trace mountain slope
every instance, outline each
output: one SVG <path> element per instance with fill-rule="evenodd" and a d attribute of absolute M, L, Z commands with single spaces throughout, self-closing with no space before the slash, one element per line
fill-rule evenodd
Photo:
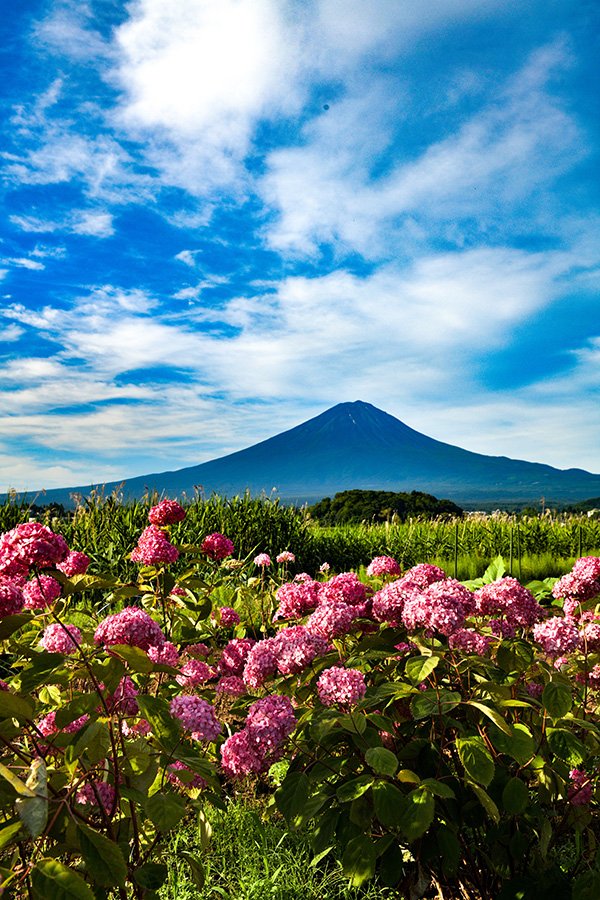
<path fill-rule="evenodd" d="M 277 495 L 288 501 L 311 501 L 351 488 L 404 491 L 420 490 L 451 499 L 463 505 L 538 502 L 542 496 L 549 502 L 571 502 L 600 494 L 600 477 L 580 469 L 561 470 L 542 464 L 478 454 L 430 438 L 412 429 L 396 418 L 365 402 L 357 401 L 337 405 L 304 423 L 245 449 L 205 463 L 171 472 L 156 473 L 129 479 L 124 484 L 123 491 L 125 498 L 140 497 L 148 490 L 156 490 L 169 496 L 193 496 L 195 485 L 207 495 L 213 492 L 228 495 L 240 493 L 247 489 L 254 493 L 277 491 Z M 90 485 L 76 488 L 48 491 L 38 502 L 61 502 L 66 505 L 72 492 L 89 493 Z M 112 482 L 104 487 L 108 494 L 118 484 Z"/>

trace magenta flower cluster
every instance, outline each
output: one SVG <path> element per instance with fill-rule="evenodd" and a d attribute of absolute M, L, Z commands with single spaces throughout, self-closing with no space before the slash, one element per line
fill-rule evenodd
<path fill-rule="evenodd" d="M 330 707 L 334 706 L 345 710 L 352 709 L 366 694 L 366 685 L 363 673 L 356 669 L 334 666 L 323 671 L 317 682 L 317 690 L 320 701 L 325 706 Z"/>
<path fill-rule="evenodd" d="M 266 553 L 260 553 L 255 557 L 253 561 L 255 566 L 259 567 L 264 568 L 271 566 L 271 560 L 270 556 Z"/>
<path fill-rule="evenodd" d="M 47 626 L 44 631 L 41 640 L 42 647 L 48 652 L 70 655 L 74 654 L 77 650 L 82 640 L 81 630 L 76 626 L 71 624 L 54 623 Z"/>
<path fill-rule="evenodd" d="M 600 557 L 582 557 L 576 561 L 571 571 L 556 582 L 552 591 L 554 598 L 562 598 L 566 601 L 564 607 L 566 614 L 576 609 L 579 604 L 600 595 Z M 567 601 L 571 601 L 571 606 L 567 608 Z"/>
<path fill-rule="evenodd" d="M 581 806 L 589 804 L 592 798 L 593 791 L 592 782 L 589 775 L 584 771 L 574 768 L 569 773 L 570 783 L 568 789 L 568 800 L 574 806 Z"/>
<path fill-rule="evenodd" d="M 270 695 L 255 702 L 250 706 L 244 727 L 225 741 L 221 748 L 221 758 L 223 770 L 229 777 L 238 778 L 251 773 L 259 773 L 267 770 L 272 763 L 280 759 L 283 753 L 283 745 L 296 726 L 296 720 L 291 702 L 286 696 Z"/>
<path fill-rule="evenodd" d="M 23 585 L 23 590 L 24 608 L 32 610 L 37 609 L 44 609 L 51 605 L 61 594 L 61 586 L 58 581 L 51 576 L 42 574 L 35 576 Z"/>
<path fill-rule="evenodd" d="M 217 719 L 214 709 L 210 703 L 197 695 L 180 695 L 170 700 L 170 711 L 174 718 L 178 719 L 184 729 L 189 732 L 193 740 L 213 742 L 221 732 L 221 724 Z"/>
<path fill-rule="evenodd" d="M 240 618 L 238 613 L 231 607 L 225 606 L 218 608 L 217 619 L 222 628 L 228 628 L 233 627 L 240 623 Z"/>
<path fill-rule="evenodd" d="M 180 504 L 172 500 L 166 499 L 151 508 L 148 514 L 148 519 L 151 524 L 157 526 L 166 526 L 171 525 L 183 520 L 186 515 L 186 511 Z"/>
<path fill-rule="evenodd" d="M 24 605 L 23 588 L 22 579 L 18 579 L 0 576 L 0 618 L 16 614 L 22 611 Z"/>
<path fill-rule="evenodd" d="M 79 574 L 85 574 L 90 564 L 90 559 L 85 553 L 78 551 L 70 551 L 64 560 L 55 566 L 68 577 Z"/>
<path fill-rule="evenodd" d="M 178 558 L 179 552 L 175 546 L 171 544 L 163 530 L 155 525 L 149 525 L 142 533 L 138 540 L 136 548 L 132 551 L 131 556 L 132 561 L 146 565 L 156 566 L 175 562 Z"/>
<path fill-rule="evenodd" d="M 234 550 L 234 543 L 227 537 L 220 533 L 212 533 L 205 537 L 201 545 L 201 552 L 214 561 L 220 561 L 233 554 Z"/>
<path fill-rule="evenodd" d="M 26 522 L 18 525 L 13 529 L 0 536 L 0 574 L 9 575 L 22 575 L 26 576 L 31 568 L 41 569 L 51 567 L 65 560 L 69 552 L 68 545 L 62 536 L 54 533 L 49 527 L 35 522 Z"/>
<path fill-rule="evenodd" d="M 579 647 L 581 640 L 578 628 L 568 620 L 554 616 L 543 622 L 535 625 L 533 629 L 533 638 L 550 657 L 559 657 L 571 652 Z"/>
<path fill-rule="evenodd" d="M 109 616 L 100 623 L 95 631 L 94 638 L 96 643 L 108 647 L 121 644 L 135 646 L 147 651 L 153 646 L 160 647 L 165 643 L 165 637 L 160 627 L 147 612 L 137 607 L 127 607 L 120 612 Z"/>
<path fill-rule="evenodd" d="M 401 575 L 401 570 L 399 564 L 393 557 L 387 556 L 377 556 L 369 564 L 366 571 L 369 577 L 380 577 L 388 575 Z"/>

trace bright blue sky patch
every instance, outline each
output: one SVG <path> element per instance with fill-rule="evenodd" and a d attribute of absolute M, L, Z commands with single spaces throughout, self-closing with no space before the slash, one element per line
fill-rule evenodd
<path fill-rule="evenodd" d="M 25 0 L 4 12 L 0 42 L 3 206 L 0 240 L 0 491 L 90 483 L 192 465 L 262 440 L 340 401 L 363 399 L 433 437 L 481 452 L 600 471 L 599 161 L 598 4 L 555 0 L 186 0 Z"/>

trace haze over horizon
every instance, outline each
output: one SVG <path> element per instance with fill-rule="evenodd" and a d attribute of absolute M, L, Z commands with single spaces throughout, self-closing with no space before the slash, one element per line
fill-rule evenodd
<path fill-rule="evenodd" d="M 313 417 L 334 404 L 359 398 L 383 409 L 422 434 L 475 452 L 600 473 L 599 142 L 598 4 L 565 0 L 432 0 L 426 6 L 414 0 L 26 0 L 2 13 L 2 178 L 5 214 L 0 231 L 0 492 L 113 481 L 198 464 L 249 446 Z"/>

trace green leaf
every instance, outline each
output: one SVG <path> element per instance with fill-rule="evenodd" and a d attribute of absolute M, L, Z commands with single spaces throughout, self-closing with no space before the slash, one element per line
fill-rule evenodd
<path fill-rule="evenodd" d="M 475 781 L 487 787 L 493 778 L 495 770 L 494 762 L 481 737 L 476 736 L 460 738 L 455 741 L 461 762 L 465 769 L 467 775 Z"/>
<path fill-rule="evenodd" d="M 193 882 L 201 891 L 205 885 L 206 877 L 205 870 L 202 861 L 197 855 L 185 850 L 181 852 L 181 856 L 185 859 L 189 866 Z"/>
<path fill-rule="evenodd" d="M 60 730 L 83 715 L 93 713 L 101 704 L 101 699 L 98 693 L 94 691 L 92 692 L 79 695 L 56 711 L 56 725 Z"/>
<path fill-rule="evenodd" d="M 0 622 L 0 640 L 3 640 L 9 637 L 16 631 L 32 619 L 32 614 L 28 613 L 21 613 L 4 617 Z"/>
<path fill-rule="evenodd" d="M 496 658 L 497 664 L 507 673 L 515 672 L 519 673 L 524 671 L 532 664 L 534 656 L 534 651 L 532 646 L 524 641 L 516 640 L 508 642 L 503 642 L 498 648 Z"/>
<path fill-rule="evenodd" d="M 136 698 L 140 709 L 140 713 L 150 724 L 154 735 L 164 748 L 169 751 L 176 747 L 180 743 L 181 735 L 181 729 L 170 712 L 168 703 L 163 699 L 140 693 Z"/>
<path fill-rule="evenodd" d="M 434 690 L 428 690 L 420 693 L 414 696 L 410 704 L 412 713 L 415 719 L 419 719 L 439 715 L 446 714 L 460 703 L 462 699 L 460 693 L 449 691 L 444 689 L 437 692 Z"/>
<path fill-rule="evenodd" d="M 153 663 L 142 649 L 136 646 L 124 645 L 111 645 L 110 649 L 111 653 L 115 654 L 125 661 L 131 671 L 147 674 L 151 672 L 153 668 Z"/>
<path fill-rule="evenodd" d="M 572 900 L 596 900 L 600 895 L 600 873 L 596 870 L 590 870 L 577 878 L 573 884 L 572 893 Z"/>
<path fill-rule="evenodd" d="M 504 732 L 497 729 L 490 729 L 489 735 L 496 750 L 509 756 L 514 759 L 521 766 L 525 765 L 535 756 L 535 743 L 530 731 L 526 725 L 520 723 L 512 724 L 512 736 L 507 736 Z"/>
<path fill-rule="evenodd" d="M 502 578 L 506 572 L 506 566 L 503 557 L 499 555 L 492 561 L 483 574 L 481 580 L 485 585 L 496 581 Z"/>
<path fill-rule="evenodd" d="M 13 841 L 22 831 L 22 823 L 19 821 L 6 826 L 0 830 L 0 849 L 2 849 Z"/>
<path fill-rule="evenodd" d="M 5 691 L 0 691 L 0 718 L 15 718 L 22 722 L 32 719 L 34 712 L 32 704 L 16 694 Z"/>
<path fill-rule="evenodd" d="M 397 827 L 400 823 L 404 809 L 406 805 L 406 796 L 394 785 L 388 782 L 381 781 L 376 783 L 373 787 L 373 797 L 375 813 L 379 821 L 384 825 L 391 827 Z"/>
<path fill-rule="evenodd" d="M 89 760 L 93 763 L 99 762 L 106 757 L 110 746 L 110 734 L 107 725 L 102 722 L 91 722 L 81 734 L 74 746 L 74 758 L 79 758 L 84 752 Z"/>
<path fill-rule="evenodd" d="M 469 786 L 474 792 L 480 801 L 485 810 L 491 819 L 497 824 L 500 822 L 500 814 L 496 804 L 483 788 L 473 782 L 469 782 Z"/>
<path fill-rule="evenodd" d="M 0 764 L 0 774 L 5 780 L 9 782 L 17 794 L 22 797 L 31 798 L 36 796 L 35 792 L 29 788 L 25 782 L 24 782 L 7 767 L 3 764 Z"/>
<path fill-rule="evenodd" d="M 571 689 L 564 683 L 557 681 L 550 681 L 545 685 L 542 695 L 542 702 L 544 707 L 552 718 L 556 719 L 561 718 L 567 714 L 570 710 L 573 702 Z"/>
<path fill-rule="evenodd" d="M 136 869 L 133 874 L 134 880 L 143 888 L 154 891 L 159 889 L 163 885 L 167 878 L 168 874 L 168 869 L 165 864 L 152 862 L 148 862 Z"/>
<path fill-rule="evenodd" d="M 400 817 L 399 826 L 408 841 L 412 841 L 421 837 L 429 828 L 433 822 L 435 810 L 435 800 L 431 793 L 420 786 L 408 794 L 405 799 L 405 804 Z"/>
<path fill-rule="evenodd" d="M 433 778 L 423 779 L 422 786 L 431 792 L 431 793 L 444 799 L 455 799 L 455 793 L 447 784 Z"/>
<path fill-rule="evenodd" d="M 125 887 L 127 876 L 127 866 L 120 847 L 114 842 L 102 834 L 82 823 L 78 823 L 78 833 L 80 848 L 88 870 L 95 883 L 103 887 Z"/>
<path fill-rule="evenodd" d="M 306 773 L 290 772 L 289 770 L 283 782 L 275 793 L 275 800 L 277 807 L 288 823 L 291 822 L 296 816 L 301 814 L 304 806 L 308 799 L 310 783 Z"/>
<path fill-rule="evenodd" d="M 373 776 L 365 774 L 341 784 L 337 789 L 336 794 L 338 800 L 342 803 L 355 800 L 366 792 L 372 785 L 374 781 Z"/>
<path fill-rule="evenodd" d="M 405 672 L 407 677 L 415 684 L 422 682 L 431 674 L 440 662 L 439 656 L 430 656 L 428 657 L 420 656 L 407 659 L 405 667 Z"/>
<path fill-rule="evenodd" d="M 518 815 L 524 812 L 529 802 L 529 793 L 526 785 L 519 777 L 512 777 L 506 784 L 503 790 L 502 799 L 503 805 L 506 811 L 510 815 Z"/>
<path fill-rule="evenodd" d="M 365 755 L 365 759 L 367 763 L 377 774 L 394 776 L 398 768 L 399 763 L 395 754 L 391 751 L 382 747 L 375 747 L 367 750 Z"/>
<path fill-rule="evenodd" d="M 29 667 L 22 672 L 19 677 L 20 683 L 20 691 L 24 694 L 30 694 L 38 687 L 45 682 L 49 682 L 49 676 L 64 664 L 64 655 L 57 653 L 52 653 L 43 652 L 32 655 L 32 662 Z"/>
<path fill-rule="evenodd" d="M 47 772 L 44 760 L 39 757 L 32 761 L 29 775 L 26 781 L 26 785 L 33 793 L 34 797 L 20 797 L 16 799 L 15 805 L 19 818 L 25 826 L 31 837 L 35 839 L 41 835 L 46 827 L 48 816 L 48 803 Z"/>
<path fill-rule="evenodd" d="M 548 744 L 554 755 L 568 762 L 573 766 L 577 766 L 583 763 L 588 756 L 588 752 L 584 744 L 569 731 L 561 728 L 548 728 L 546 733 Z"/>
<path fill-rule="evenodd" d="M 349 880 L 351 887 L 360 887 L 374 875 L 376 863 L 376 849 L 373 841 L 365 835 L 361 834 L 349 841 L 342 857 L 342 866 L 344 874 Z"/>
<path fill-rule="evenodd" d="M 59 861 L 51 858 L 39 859 L 31 872 L 31 883 L 34 900 L 95 900 L 93 892 L 79 874 Z"/>
<path fill-rule="evenodd" d="M 500 714 L 493 708 L 482 702 L 471 700 L 468 701 L 465 701 L 465 705 L 469 705 L 476 708 L 485 715 L 500 729 L 510 736 L 513 734 L 510 727 Z"/>
<path fill-rule="evenodd" d="M 158 830 L 164 832 L 168 831 L 175 827 L 185 815 L 186 807 L 185 801 L 173 792 L 160 792 L 154 794 L 148 798 L 145 807 L 146 813 Z"/>

